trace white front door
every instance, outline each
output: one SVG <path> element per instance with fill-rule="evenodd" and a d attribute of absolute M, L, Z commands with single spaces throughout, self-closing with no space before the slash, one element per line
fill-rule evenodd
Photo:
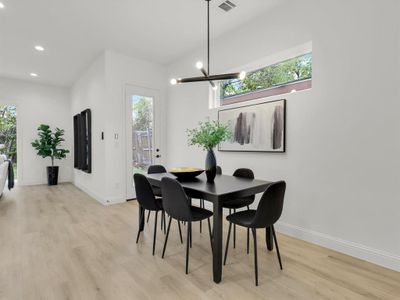
<path fill-rule="evenodd" d="M 126 171 L 127 181 L 126 194 L 127 199 L 132 199 L 136 198 L 133 176 L 136 173 L 146 173 L 149 166 L 153 164 L 162 164 L 162 159 L 160 145 L 160 122 L 159 99 L 159 92 L 155 90 L 127 85 L 126 88 L 126 138 L 127 144 Z"/>

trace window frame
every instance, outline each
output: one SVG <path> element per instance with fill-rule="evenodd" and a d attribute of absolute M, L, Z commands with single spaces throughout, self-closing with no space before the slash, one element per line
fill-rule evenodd
<path fill-rule="evenodd" d="M 275 86 L 269 88 L 261 89 L 250 92 L 227 97 L 223 99 L 219 98 L 219 106 L 224 106 L 232 104 L 237 103 L 263 98 L 287 94 L 299 91 L 310 89 L 312 88 L 312 77 L 307 79 L 294 81 L 287 83 Z"/>
<path fill-rule="evenodd" d="M 209 109 L 221 107 L 232 104 L 250 101 L 262 98 L 278 96 L 304 90 L 312 89 L 312 74 L 311 77 L 306 79 L 301 79 L 284 83 L 268 88 L 256 90 L 249 92 L 235 95 L 224 98 L 220 98 L 220 90 L 215 91 L 210 88 Z M 285 62 L 285 61 L 311 53 L 313 59 L 312 41 L 310 41 L 289 49 L 270 55 L 259 60 L 241 67 L 235 67 L 234 70 L 238 70 L 243 70 L 249 73 L 257 71 L 264 68 Z M 233 70 L 226 70 L 229 72 Z"/>

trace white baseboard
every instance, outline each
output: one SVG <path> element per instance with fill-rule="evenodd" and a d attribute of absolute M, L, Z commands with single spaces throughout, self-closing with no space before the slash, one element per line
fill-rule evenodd
<path fill-rule="evenodd" d="M 122 199 L 121 197 L 107 197 L 105 201 L 104 205 L 110 205 L 124 203 L 126 202 L 126 199 Z"/>
<path fill-rule="evenodd" d="M 88 195 L 96 200 L 100 203 L 104 205 L 106 205 L 106 201 L 103 197 L 96 193 L 88 189 L 80 184 L 76 182 L 73 182 L 73 183 L 77 188 L 81 190 Z"/>
<path fill-rule="evenodd" d="M 20 186 L 24 186 L 39 185 L 47 185 L 47 181 L 45 180 L 27 180 L 29 181 L 20 180 L 16 179 L 18 180 L 15 180 L 16 184 Z M 71 183 L 71 180 L 65 179 L 61 179 L 63 180 L 59 180 L 58 183 Z"/>
<path fill-rule="evenodd" d="M 110 205 L 122 203 L 126 202 L 126 199 L 121 199 L 121 197 L 104 197 L 88 189 L 80 184 L 76 182 L 73 182 L 73 183 L 76 187 L 84 192 L 96 200 L 100 203 L 104 205 Z"/>
<path fill-rule="evenodd" d="M 400 272 L 400 256 L 391 253 L 376 249 L 360 244 L 348 241 L 321 233 L 296 226 L 282 222 L 278 222 L 276 225 L 276 230 L 284 234 L 312 243 L 352 256 L 384 267 Z M 212 210 L 214 206 L 206 200 L 205 204 L 205 208 Z M 228 210 L 223 210 L 224 215 L 228 215 Z"/>
<path fill-rule="evenodd" d="M 369 247 L 356 243 L 337 238 L 321 233 L 306 229 L 296 226 L 281 222 L 278 222 L 276 226 L 276 230 L 284 234 L 318 245 L 343 253 L 369 262 L 394 270 L 400 272 L 400 256 L 380 250 Z"/>

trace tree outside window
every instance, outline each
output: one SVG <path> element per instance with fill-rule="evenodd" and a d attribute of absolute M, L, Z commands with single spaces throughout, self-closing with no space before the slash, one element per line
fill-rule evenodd
<path fill-rule="evenodd" d="M 0 105 L 0 154 L 5 154 L 9 160 L 13 163 L 15 176 L 16 174 L 17 152 L 17 138 L 16 133 L 17 135 L 16 128 L 17 124 L 16 123 L 17 111 L 15 106 Z"/>
<path fill-rule="evenodd" d="M 304 80 L 311 79 L 312 75 L 312 53 L 308 53 L 303 55 L 289 59 L 285 61 L 259 69 L 248 73 L 244 80 L 237 79 L 227 80 L 220 83 L 221 88 L 220 91 L 220 99 L 223 99 L 239 95 L 280 86 Z"/>

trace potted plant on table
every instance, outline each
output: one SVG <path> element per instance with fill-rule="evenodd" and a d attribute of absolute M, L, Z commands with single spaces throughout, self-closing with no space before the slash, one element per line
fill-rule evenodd
<path fill-rule="evenodd" d="M 216 169 L 217 163 L 215 154 L 213 150 L 218 144 L 231 138 L 232 134 L 229 125 L 221 124 L 215 121 L 207 121 L 205 122 L 200 122 L 198 128 L 190 129 L 187 130 L 189 145 L 196 145 L 202 148 L 207 151 L 205 163 L 205 169 L 207 178 L 207 182 L 213 183 L 216 175 Z"/>
<path fill-rule="evenodd" d="M 50 157 L 51 159 L 51 166 L 48 166 L 47 169 L 48 185 L 58 185 L 58 175 L 59 167 L 54 165 L 54 160 L 57 159 L 61 160 L 61 159 L 65 158 L 67 153 L 69 153 L 69 150 L 58 148 L 63 141 L 64 130 L 62 129 L 56 128 L 54 134 L 51 130 L 49 125 L 41 124 L 38 128 L 39 139 L 34 140 L 31 144 L 37 150 L 37 154 L 43 158 Z"/>

